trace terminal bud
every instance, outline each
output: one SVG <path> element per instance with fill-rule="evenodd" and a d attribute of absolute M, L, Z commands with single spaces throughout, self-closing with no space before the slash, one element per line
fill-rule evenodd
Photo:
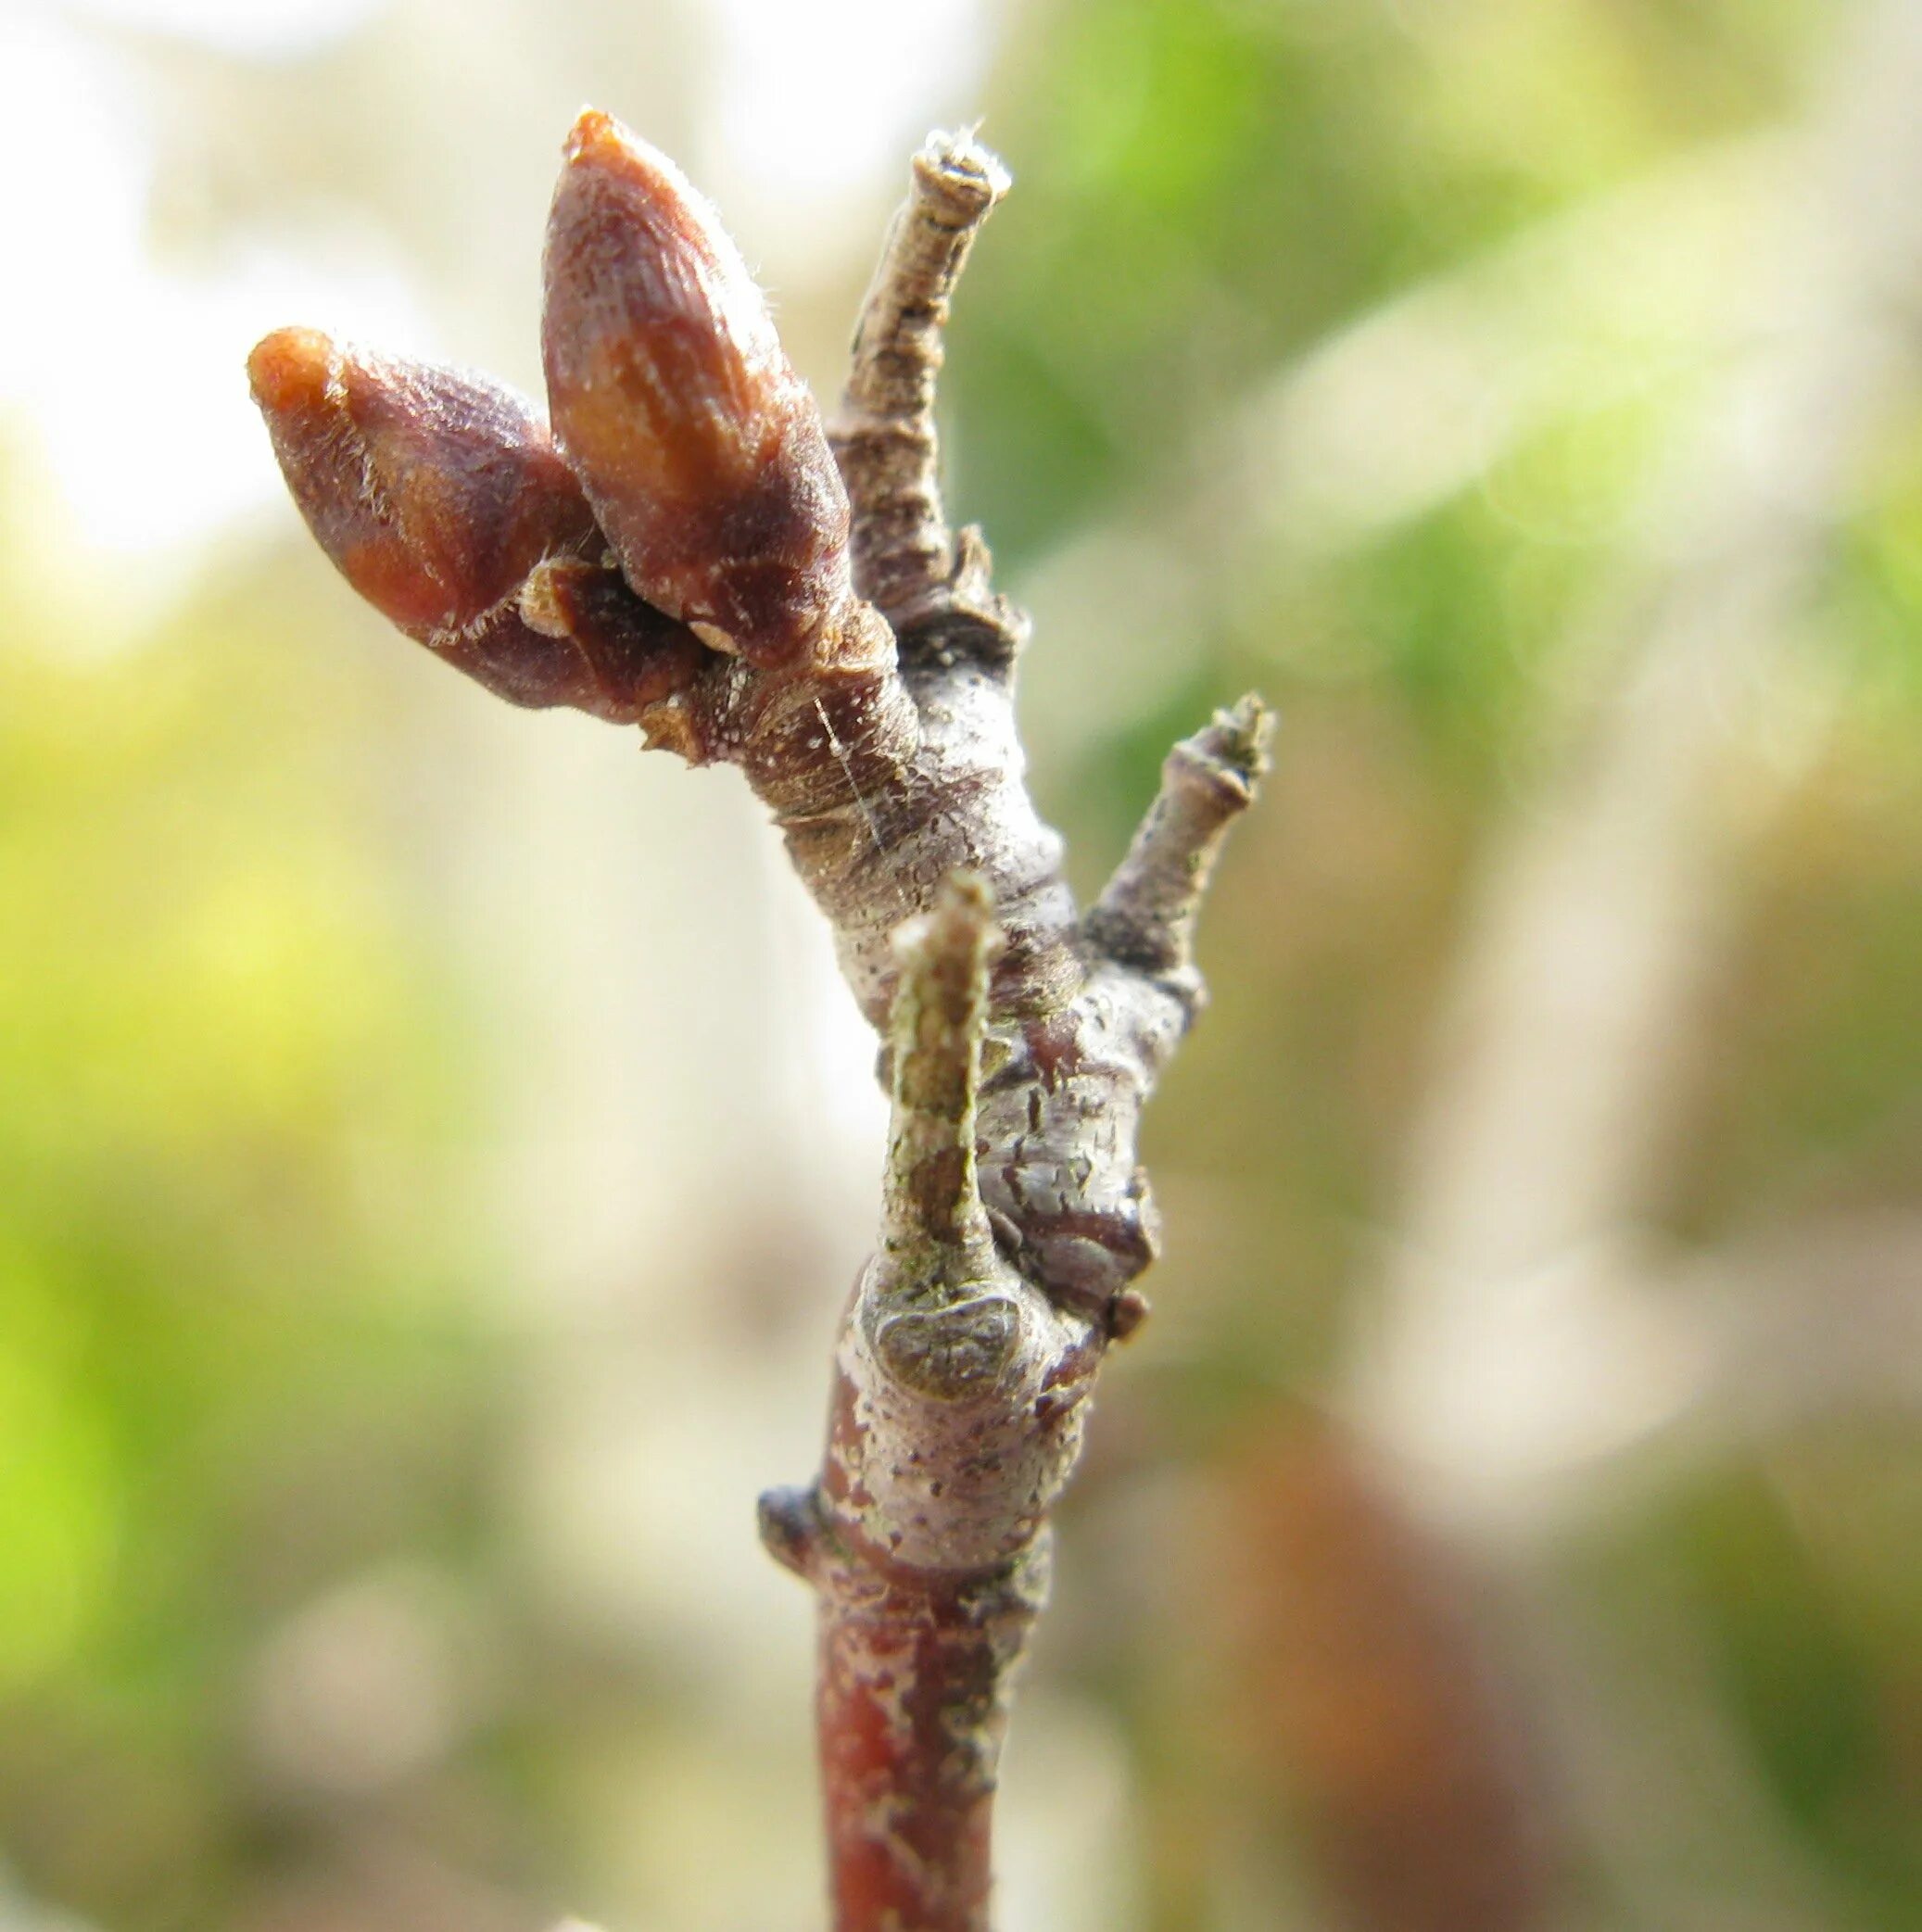
<path fill-rule="evenodd" d="M 852 615 L 848 501 L 814 400 L 786 360 L 763 296 L 715 215 L 672 163 L 601 112 L 585 112 L 572 130 L 550 221 L 545 259 L 544 360 L 554 430 L 637 593 L 688 624 L 709 644 L 765 668 L 819 662 L 837 653 L 839 632 Z"/>

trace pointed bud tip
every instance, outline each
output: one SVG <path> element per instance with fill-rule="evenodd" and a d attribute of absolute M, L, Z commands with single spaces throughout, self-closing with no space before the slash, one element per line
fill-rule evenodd
<path fill-rule="evenodd" d="M 571 164 L 593 158 L 598 154 L 607 152 L 618 154 L 633 145 L 633 137 L 613 117 L 598 108 L 585 107 L 577 116 L 563 144 L 563 158 Z"/>
<path fill-rule="evenodd" d="M 568 172 L 598 170 L 619 175 L 628 183 L 647 187 L 657 196 L 685 203 L 693 197 L 693 190 L 674 161 L 616 119 L 598 108 L 584 108 L 569 131 L 562 147 Z"/>
<path fill-rule="evenodd" d="M 615 118 L 597 108 L 584 108 L 563 142 L 563 165 L 556 200 L 571 199 L 578 208 L 589 208 L 604 195 L 616 196 L 624 223 L 658 223 L 660 240 L 674 234 L 704 255 L 731 255 L 732 246 L 720 227 L 717 216 L 673 159 Z"/>
<path fill-rule="evenodd" d="M 252 394 L 258 407 L 272 414 L 315 408 L 324 399 L 330 385 L 336 378 L 340 358 L 338 349 L 325 334 L 301 326 L 276 330 L 261 339 L 249 354 L 247 366 Z"/>

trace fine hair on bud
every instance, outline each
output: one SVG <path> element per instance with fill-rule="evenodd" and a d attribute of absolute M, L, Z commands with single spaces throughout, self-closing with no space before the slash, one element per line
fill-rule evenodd
<path fill-rule="evenodd" d="M 672 163 L 603 113 L 587 111 L 572 129 L 550 215 L 545 258 L 543 353 L 553 427 L 635 591 L 689 624 L 710 644 L 766 668 L 801 663 L 832 650 L 831 633 L 850 613 L 849 506 L 816 404 L 786 359 L 762 294 L 715 215 Z"/>
<path fill-rule="evenodd" d="M 290 491 L 322 549 L 355 588 L 399 628 L 499 695 L 521 706 L 571 705 L 615 722 L 631 722 L 663 681 L 663 657 L 680 664 L 700 649 L 686 630 L 637 599 L 612 575 L 585 561 L 606 548 L 585 495 L 530 406 L 508 390 L 461 371 L 363 353 L 308 329 L 284 329 L 262 339 L 249 357 L 249 379 Z M 521 609 L 528 579 L 557 562 L 606 583 L 592 594 L 593 621 L 576 629 L 530 627 Z"/>

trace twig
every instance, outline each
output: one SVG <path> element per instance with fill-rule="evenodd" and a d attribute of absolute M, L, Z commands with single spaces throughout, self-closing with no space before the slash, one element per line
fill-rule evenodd
<path fill-rule="evenodd" d="M 909 197 L 894 218 L 855 333 L 849 377 L 831 440 L 854 508 L 852 545 L 856 586 L 901 631 L 933 614 L 948 601 L 957 560 L 940 490 L 934 405 L 950 298 L 980 228 L 1011 184 L 998 159 L 964 132 L 932 133 L 914 159 Z"/>
<path fill-rule="evenodd" d="M 832 927 L 843 972 L 870 1020 L 888 1030 L 893 1114 L 879 1244 L 842 1320 L 825 1467 L 816 1485 L 762 1499 L 763 1539 L 821 1598 L 820 1746 L 838 1932 L 982 1932 L 988 1922 L 991 1796 L 1014 1669 L 1045 1592 L 1048 1509 L 1073 1469 L 1095 1370 L 1146 1310 L 1133 1282 L 1154 1256 L 1153 1215 L 1135 1152 L 1142 1106 L 1199 1005 L 1191 930 L 1216 850 L 1261 772 L 1266 715 L 1252 699 L 1178 748 L 1133 852 L 1085 927 L 1025 785 L 1009 675 L 1026 624 L 993 589 L 979 537 L 949 540 L 936 482 L 932 401 L 947 302 L 973 232 L 1006 184 L 999 164 L 966 136 L 929 138 L 858 328 L 841 472 L 734 246 L 674 166 L 599 113 L 575 127 L 549 231 L 544 334 L 553 442 L 530 410 L 485 385 L 284 332 L 255 351 L 255 386 L 297 500 L 324 549 L 396 623 L 514 701 L 588 708 L 695 762 L 737 763 L 783 829 L 795 867 Z"/>
<path fill-rule="evenodd" d="M 987 1924 L 991 1803 L 1013 1671 L 1045 1592 L 1045 1511 L 1071 1471 L 1100 1344 L 998 1255 L 977 1184 L 974 1141 L 993 919 L 979 881 L 956 880 L 898 935 L 902 971 L 892 1029 L 893 1109 L 880 1246 L 864 1274 L 843 1325 L 826 1467 L 815 1491 L 765 1497 L 762 1521 L 775 1555 L 815 1584 L 821 1597 L 820 1744 L 836 1924 L 847 1932 L 896 1926 L 955 1932 Z"/>
<path fill-rule="evenodd" d="M 1197 981 L 1193 957 L 1194 934 L 1202 901 L 1226 831 L 1252 799 L 1271 730 L 1270 716 L 1258 700 L 1248 695 L 1231 712 L 1220 713 L 1209 726 L 1176 746 L 1164 764 L 1161 787 L 1123 862 L 1106 888 L 1085 922 L 1091 941 L 1109 957 L 1182 986 Z"/>

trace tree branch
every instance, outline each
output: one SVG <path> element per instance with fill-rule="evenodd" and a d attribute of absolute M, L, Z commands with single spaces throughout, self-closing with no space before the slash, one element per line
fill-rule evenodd
<path fill-rule="evenodd" d="M 845 1932 L 911 1926 L 931 1932 L 977 1932 L 988 1923 L 991 1804 L 1013 1672 L 1045 1593 L 1045 1512 L 1072 1470 L 1100 1342 L 1083 1322 L 1064 1317 L 998 1254 L 975 1181 L 974 1126 L 993 920 L 978 880 L 946 886 L 931 912 L 904 925 L 896 941 L 903 966 L 892 1027 L 893 1111 L 880 1248 L 864 1271 L 843 1324 L 826 1466 L 814 1492 L 764 1497 L 763 1524 L 774 1553 L 820 1591 L 821 1657 L 817 1712 L 835 1924 Z"/>
<path fill-rule="evenodd" d="M 1133 851 L 1085 926 L 1025 785 L 1011 679 L 1026 621 L 993 592 L 979 536 L 949 539 L 934 471 L 933 390 L 948 300 L 975 229 L 1007 184 L 1000 164 L 966 136 L 930 136 L 866 303 L 836 459 L 732 243 L 673 163 L 595 112 L 575 123 L 549 227 L 543 338 L 553 430 L 493 386 L 283 331 L 255 350 L 254 385 L 297 503 L 343 573 L 402 628 L 515 703 L 575 704 L 697 762 L 736 763 L 782 828 L 796 869 L 831 925 L 845 978 L 873 1024 L 886 1028 L 893 1113 L 878 1244 L 842 1318 L 824 1468 L 815 1485 L 762 1498 L 762 1537 L 820 1597 L 819 1739 L 838 1932 L 981 1932 L 988 1923 L 990 1810 L 1013 1672 L 1045 1592 L 1048 1511 L 1072 1471 L 1099 1362 L 1146 1310 L 1133 1282 L 1155 1255 L 1153 1211 L 1135 1154 L 1142 1106 L 1200 1004 L 1192 928 L 1216 852 L 1262 770 L 1267 715 L 1251 698 L 1176 749 Z"/>

